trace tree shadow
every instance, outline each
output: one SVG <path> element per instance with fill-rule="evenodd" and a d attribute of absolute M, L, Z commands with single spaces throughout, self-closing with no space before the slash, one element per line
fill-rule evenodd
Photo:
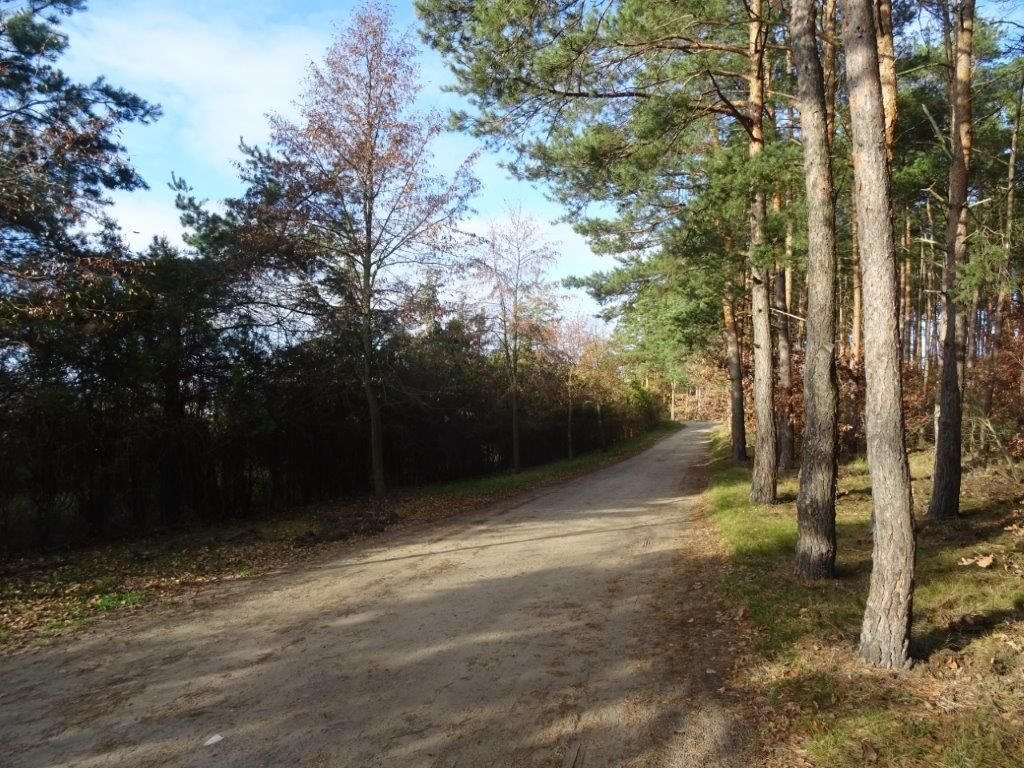
<path fill-rule="evenodd" d="M 530 505 L 392 533 L 313 564 L 259 580 L 213 588 L 182 608 L 104 624 L 68 644 L 0 658 L 0 737 L 12 768 L 69 764 L 89 768 L 113 764 L 403 766 L 557 766 L 574 744 L 584 744 L 588 765 L 658 766 L 679 733 L 697 731 L 687 755 L 705 767 L 730 765 L 743 736 L 726 723 L 716 730 L 707 726 L 705 705 L 714 688 L 679 670 L 675 633 L 688 633 L 695 647 L 705 643 L 704 628 L 673 624 L 660 616 L 664 605 L 705 605 L 702 590 L 669 578 L 680 534 L 691 508 L 679 503 L 698 489 L 675 482 L 679 495 L 654 493 L 638 502 L 623 503 L 614 472 L 571 483 L 540 512 Z M 708 574 L 723 571 L 722 560 L 695 563 Z M 654 462 L 650 480 L 665 470 Z M 205 747 L 214 734 L 224 740 Z"/>
<path fill-rule="evenodd" d="M 1018 597 L 1010 609 L 997 609 L 979 613 L 967 613 L 943 626 L 934 628 L 923 634 L 914 635 L 913 648 L 915 658 L 925 661 L 929 660 L 937 653 L 944 650 L 959 652 L 966 650 L 972 643 L 992 635 L 1003 626 L 1024 620 L 1024 597 Z"/>

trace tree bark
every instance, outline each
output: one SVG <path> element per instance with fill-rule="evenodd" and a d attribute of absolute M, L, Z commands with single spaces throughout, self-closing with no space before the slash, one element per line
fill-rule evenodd
<path fill-rule="evenodd" d="M 823 68 L 826 130 L 829 149 L 833 146 L 835 134 L 835 116 L 836 98 L 838 87 L 838 39 L 836 5 L 836 0 L 824 0 L 822 10 L 823 14 L 822 29 L 824 61 Z"/>
<path fill-rule="evenodd" d="M 785 399 L 784 404 L 777 408 L 777 463 L 778 471 L 786 471 L 793 465 L 794 453 L 794 439 L 792 414 L 789 401 L 792 384 L 792 371 L 789 326 L 789 320 L 787 316 L 785 289 L 785 270 L 778 269 L 775 278 L 774 301 L 777 311 L 776 333 L 778 384 Z"/>
<path fill-rule="evenodd" d="M 797 95 L 801 118 L 808 217 L 807 308 L 805 323 L 807 343 L 804 371 L 804 426 L 799 490 L 797 500 L 798 534 L 795 563 L 796 575 L 806 579 L 830 578 L 833 574 L 836 554 L 835 500 L 837 477 L 837 387 L 835 357 L 835 285 L 836 277 L 835 198 L 831 163 L 824 76 L 815 41 L 815 16 L 817 0 L 793 0 L 790 19 L 790 34 L 797 79 Z"/>
<path fill-rule="evenodd" d="M 727 349 L 727 364 L 730 383 L 730 428 L 733 462 L 738 464 L 747 460 L 744 399 L 742 364 L 739 337 L 731 290 L 723 300 L 723 311 Z"/>
<path fill-rule="evenodd" d="M 943 278 L 943 298 L 946 322 L 942 354 L 943 364 L 937 400 L 939 412 L 931 498 L 928 511 L 928 520 L 945 521 L 958 518 L 962 468 L 962 388 L 965 333 L 964 318 L 959 317 L 956 296 L 958 266 L 966 263 L 968 252 L 968 217 L 967 198 L 971 148 L 973 143 L 971 63 L 973 43 L 974 0 L 962 0 L 956 7 L 955 71 L 950 83 L 953 120 L 951 125 L 952 153 L 949 176 L 948 220 L 946 238 L 946 254 Z"/>
<path fill-rule="evenodd" d="M 859 367 L 862 360 L 862 337 L 863 295 L 860 252 L 860 229 L 855 219 L 852 225 L 852 289 L 851 338 L 850 359 L 853 367 Z"/>
<path fill-rule="evenodd" d="M 884 130 L 887 161 L 891 164 L 894 150 L 897 115 L 897 78 L 892 15 L 892 0 L 876 0 L 875 5 L 876 33 L 876 43 L 879 60 L 879 71 L 885 122 Z"/>
<path fill-rule="evenodd" d="M 860 657 L 869 664 L 890 668 L 908 667 L 914 581 L 915 540 L 910 479 L 904 440 L 901 377 L 897 311 L 894 232 L 888 168 L 884 138 L 885 121 L 872 4 L 871 0 L 843 0 L 843 38 L 847 54 L 847 73 L 853 146 L 855 200 L 861 238 L 860 249 L 865 300 L 864 335 L 866 387 L 866 436 L 872 487 L 874 526 L 873 564 L 860 641 Z"/>
<path fill-rule="evenodd" d="M 755 190 L 750 209 L 750 248 L 752 287 L 752 324 L 754 351 L 754 389 L 756 432 L 755 456 L 750 495 L 752 502 L 763 504 L 775 504 L 777 489 L 777 470 L 772 337 L 770 314 L 770 291 L 768 269 L 759 263 L 760 255 L 758 251 L 764 239 L 765 199 L 763 191 Z M 763 0 L 751 0 L 748 7 L 750 15 L 748 55 L 750 64 L 748 101 L 750 125 L 749 157 L 756 158 L 763 149 L 763 116 L 764 96 L 763 61 L 765 42 L 765 26 L 762 18 Z"/>
<path fill-rule="evenodd" d="M 807 354 L 804 364 L 804 427 L 803 454 L 800 470 L 800 491 L 797 497 L 797 547 L 796 570 L 802 579 L 827 579 L 833 575 L 836 563 L 836 505 L 838 390 L 836 374 L 836 201 L 829 148 L 825 84 L 814 36 L 816 0 L 794 0 L 791 10 L 790 31 L 797 74 L 797 91 L 804 148 L 804 177 L 807 190 L 807 312 L 805 324 L 807 336 Z"/>

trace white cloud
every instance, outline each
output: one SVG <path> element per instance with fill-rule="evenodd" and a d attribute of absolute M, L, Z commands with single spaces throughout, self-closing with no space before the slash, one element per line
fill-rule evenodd
<path fill-rule="evenodd" d="M 164 115 L 154 126 L 127 126 L 123 139 L 134 164 L 152 188 L 130 194 L 115 194 L 113 213 L 122 223 L 126 237 L 135 249 L 145 249 L 155 236 L 165 236 L 173 244 L 181 246 L 181 229 L 172 191 L 166 187 L 173 171 L 188 180 L 198 197 L 216 201 L 241 192 L 233 162 L 239 160 L 238 142 L 262 143 L 268 135 L 267 112 L 291 113 L 311 61 L 320 60 L 334 32 L 333 21 L 343 25 L 351 3 L 319 3 L 313 12 L 283 0 L 221 0 L 215 4 L 194 0 L 106 0 L 69 19 L 70 48 L 61 66 L 78 81 L 102 76 L 162 106 Z M 484 153 L 475 168 L 484 188 L 473 204 L 480 214 L 466 226 L 486 228 L 486 217 L 502 218 L 508 204 L 522 203 L 525 212 L 548 225 L 547 238 L 560 244 L 560 257 L 551 276 L 585 275 L 607 266 L 607 261 L 593 255 L 585 241 L 566 224 L 551 224 L 562 212 L 531 185 L 511 179 L 496 155 Z M 445 110 L 460 103 L 457 96 L 440 92 L 453 79 L 440 58 L 429 50 L 421 56 L 421 104 Z M 451 174 L 480 143 L 464 135 L 446 133 L 435 145 L 435 166 L 440 174 Z M 411 8 L 399 9 L 399 25 L 412 17 Z M 588 313 L 594 302 L 579 293 Z"/>
<path fill-rule="evenodd" d="M 181 248 L 185 247 L 181 238 L 183 230 L 179 220 L 179 213 L 172 205 L 168 205 L 165 193 L 150 190 L 131 193 L 117 193 L 113 195 L 116 214 L 123 227 L 123 235 L 134 251 L 144 251 L 156 237 L 166 238 L 171 245 Z"/>
<path fill-rule="evenodd" d="M 307 25 L 261 25 L 234 15 L 193 14 L 177 9 L 135 3 L 97 7 L 73 19 L 67 68 L 83 76 L 103 74 L 113 82 L 132 89 L 164 107 L 164 121 L 171 125 L 177 150 L 212 167 L 230 169 L 231 159 L 236 158 L 239 138 L 255 141 L 266 137 L 266 112 L 285 111 L 298 93 L 309 62 L 319 57 L 330 39 L 330 26 L 311 18 Z"/>

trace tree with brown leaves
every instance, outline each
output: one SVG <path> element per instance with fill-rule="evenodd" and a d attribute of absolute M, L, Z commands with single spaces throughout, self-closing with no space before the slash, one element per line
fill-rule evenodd
<path fill-rule="evenodd" d="M 377 495 L 385 489 L 379 358 L 382 316 L 397 305 L 397 300 L 429 270 L 450 265 L 462 240 L 456 226 L 477 186 L 468 159 L 451 174 L 443 177 L 433 171 L 431 146 L 446 126 L 441 112 L 418 110 L 419 86 L 415 47 L 407 33 L 399 35 L 387 8 L 370 2 L 355 11 L 347 28 L 339 31 L 322 64 L 311 66 L 296 121 L 275 114 L 271 119 L 273 154 L 253 150 L 246 172 L 251 187 L 248 199 L 264 233 L 283 245 L 277 267 L 287 278 L 289 290 L 319 324 L 346 327 L 357 335 L 361 352 L 361 376 L 370 428 L 372 480 Z"/>

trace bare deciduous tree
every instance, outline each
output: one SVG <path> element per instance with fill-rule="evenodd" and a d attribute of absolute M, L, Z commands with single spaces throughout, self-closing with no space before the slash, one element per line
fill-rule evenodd
<path fill-rule="evenodd" d="M 371 2 L 355 11 L 347 29 L 340 31 L 321 65 L 311 65 L 297 120 L 271 117 L 274 158 L 258 153 L 254 162 L 262 206 L 275 210 L 296 255 L 289 264 L 288 277 L 301 285 L 305 310 L 327 324 L 343 314 L 360 338 L 362 379 L 370 428 L 372 479 L 376 494 L 385 489 L 378 350 L 381 338 L 380 315 L 395 304 L 396 294 L 417 282 L 424 269 L 447 264 L 457 249 L 457 224 L 477 183 L 470 173 L 471 158 L 446 177 L 433 172 L 431 145 L 446 127 L 440 112 L 423 112 L 417 106 L 419 89 L 415 47 L 407 34 L 397 34 L 388 10 Z"/>
<path fill-rule="evenodd" d="M 492 224 L 487 234 L 480 242 L 478 257 L 472 262 L 471 269 L 474 276 L 487 291 L 488 314 L 494 338 L 504 366 L 512 417 L 512 464 L 515 471 L 520 470 L 520 419 L 519 406 L 523 352 L 529 344 L 541 341 L 547 331 L 546 322 L 553 314 L 555 307 L 554 284 L 547 278 L 546 271 L 556 257 L 554 246 L 543 238 L 539 225 L 517 209 L 512 209 L 506 222 Z"/>

